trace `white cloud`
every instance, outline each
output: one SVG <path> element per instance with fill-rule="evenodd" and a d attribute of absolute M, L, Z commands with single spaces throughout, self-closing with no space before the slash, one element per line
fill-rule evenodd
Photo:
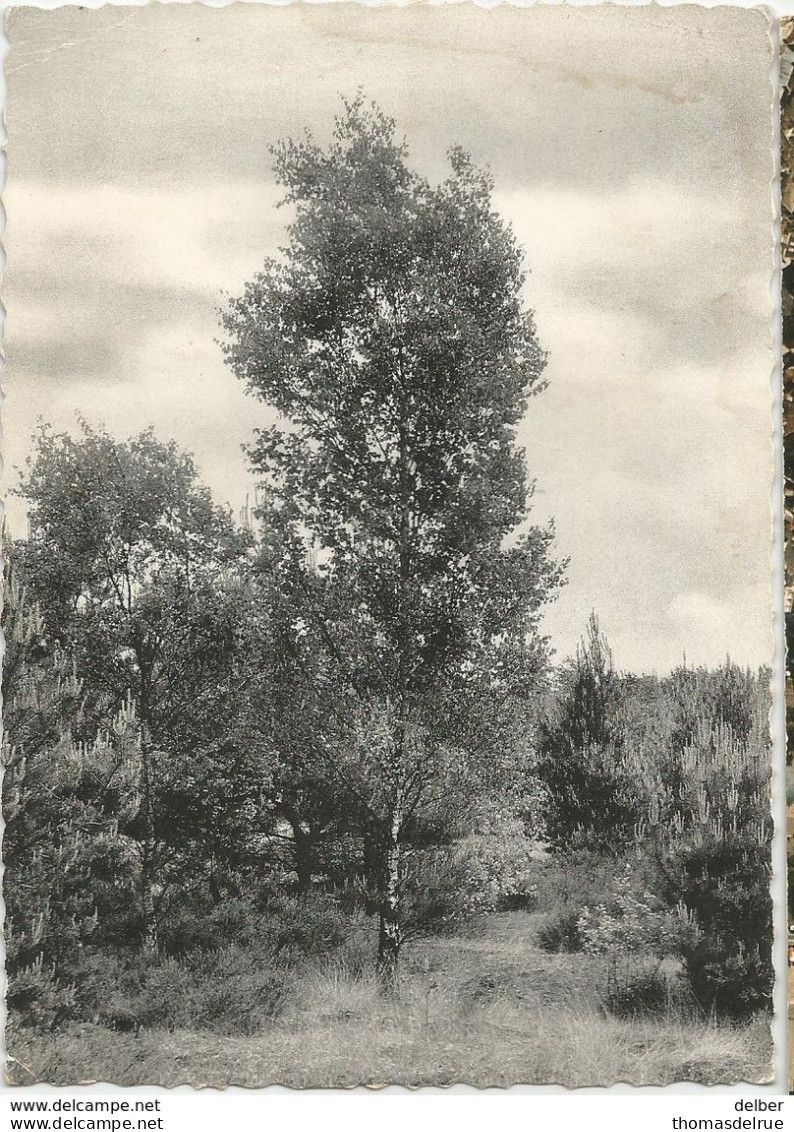
<path fill-rule="evenodd" d="M 86 274 L 117 286 L 130 285 L 203 291 L 238 287 L 261 266 L 265 249 L 276 243 L 286 215 L 275 207 L 281 193 L 273 183 L 219 183 L 179 190 L 135 189 L 110 184 L 87 187 L 12 181 L 3 195 L 8 221 L 5 239 L 10 287 L 14 289 L 17 267 L 34 265 L 42 280 L 41 290 L 47 294 L 46 278 L 72 280 Z"/>
<path fill-rule="evenodd" d="M 732 254 L 737 238 L 731 226 L 742 213 L 741 204 L 726 194 L 721 198 L 656 178 L 652 181 L 635 180 L 609 190 L 544 187 L 495 191 L 495 203 L 500 212 L 511 219 L 520 242 L 528 248 L 531 267 L 545 280 L 561 266 L 579 265 L 584 269 L 626 267 L 632 272 L 642 272 L 651 280 L 657 265 L 655 256 L 667 257 L 697 245 L 707 245 L 712 255 Z M 687 288 L 689 280 L 679 279 L 679 288 Z"/>
<path fill-rule="evenodd" d="M 14 468 L 22 466 L 39 415 L 66 431 L 77 431 L 78 415 L 120 437 L 129 437 L 154 423 L 159 436 L 174 439 L 182 447 L 195 454 L 202 475 L 218 501 L 239 508 L 253 479 L 241 446 L 252 439 L 253 428 L 272 422 L 273 416 L 262 403 L 246 395 L 242 384 L 225 368 L 218 349 L 200 325 L 176 324 L 153 327 L 131 347 L 130 367 L 136 376 L 135 381 L 99 382 L 66 373 L 60 382 L 37 385 L 38 395 L 15 397 L 12 387 L 3 410 L 6 484 L 16 483 Z M 11 499 L 10 522 L 14 534 L 24 529 L 24 508 Z"/>

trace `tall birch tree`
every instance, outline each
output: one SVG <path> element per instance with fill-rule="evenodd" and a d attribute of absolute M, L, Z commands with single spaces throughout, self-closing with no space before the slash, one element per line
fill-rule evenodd
<path fill-rule="evenodd" d="M 548 557 L 552 531 L 527 524 L 531 483 L 515 434 L 532 394 L 543 388 L 544 358 L 524 296 L 523 256 L 510 227 L 492 208 L 492 180 L 459 148 L 450 149 L 447 178 L 435 185 L 412 169 L 394 122 L 360 96 L 344 105 L 325 149 L 308 135 L 273 147 L 275 173 L 292 213 L 287 244 L 222 312 L 226 360 L 235 374 L 280 414 L 279 424 L 258 433 L 251 457 L 267 488 L 263 509 L 269 528 L 283 531 L 282 546 L 304 545 L 306 554 L 289 556 L 288 572 L 296 603 L 295 641 L 323 651 L 327 705 L 319 755 L 346 786 L 351 803 L 365 810 L 380 888 L 379 976 L 385 992 L 395 990 L 401 938 L 401 892 L 408 840 L 428 798 L 443 791 L 445 776 L 474 756 L 463 717 L 483 687 L 509 695 L 527 687 L 543 665 L 544 645 L 538 630 L 538 611 L 560 579 L 561 568 Z"/>

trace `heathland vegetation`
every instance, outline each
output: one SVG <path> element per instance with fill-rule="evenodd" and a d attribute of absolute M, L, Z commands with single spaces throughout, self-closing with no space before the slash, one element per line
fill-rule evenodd
<path fill-rule="evenodd" d="M 279 413 L 280 424 L 256 436 L 250 459 L 263 488 L 255 523 L 244 529 L 211 500 L 190 457 L 150 432 L 122 441 L 86 424 L 77 438 L 41 426 L 22 480 L 30 537 L 5 544 L 5 883 L 10 1063 L 13 1080 L 325 1085 L 547 1082 L 583 1083 L 758 1080 L 768 1073 L 771 970 L 768 672 L 681 667 L 666 676 L 618 673 L 594 614 L 575 657 L 555 666 L 538 618 L 564 578 L 564 564 L 552 558 L 553 530 L 529 524 L 531 488 L 515 429 L 541 385 L 544 358 L 522 300 L 523 258 L 510 229 L 491 208 L 491 180 L 453 149 L 448 180 L 434 187 L 410 170 L 392 123 L 358 99 L 344 108 L 327 151 L 308 139 L 276 148 L 275 167 L 293 214 L 288 244 L 222 315 L 229 368 Z"/>

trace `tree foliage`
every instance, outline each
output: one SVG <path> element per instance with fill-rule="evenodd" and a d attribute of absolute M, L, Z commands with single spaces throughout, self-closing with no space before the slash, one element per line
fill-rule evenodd
<path fill-rule="evenodd" d="M 235 816 L 255 792 L 257 750 L 239 756 L 239 730 L 245 718 L 241 670 L 243 632 L 250 622 L 251 599 L 245 576 L 247 541 L 200 483 L 192 460 L 172 443 L 160 443 L 149 430 L 123 443 L 85 424 L 77 438 L 41 427 L 20 490 L 29 503 L 30 539 L 17 547 L 28 583 L 50 637 L 66 648 L 79 670 L 83 693 L 83 731 L 74 735 L 92 741 L 111 715 L 132 702 L 140 733 L 140 784 L 142 795 L 137 831 L 141 849 L 145 931 L 150 947 L 156 947 L 157 926 L 175 885 L 196 882 L 195 870 L 208 881 L 216 874 L 218 859 L 247 841 L 244 822 Z"/>
<path fill-rule="evenodd" d="M 51 635 L 77 650 L 80 666 L 90 687 L 111 695 L 118 704 L 132 693 L 148 726 L 179 711 L 180 697 L 189 697 L 184 662 L 208 664 L 221 651 L 223 624 L 211 616 L 223 597 L 222 575 L 238 565 L 247 545 L 226 514 L 213 504 L 208 491 L 200 484 L 193 461 L 172 443 L 159 443 L 150 429 L 124 443 L 84 423 L 77 439 L 41 426 L 19 491 L 28 502 L 31 536 L 23 550 L 26 573 Z"/>

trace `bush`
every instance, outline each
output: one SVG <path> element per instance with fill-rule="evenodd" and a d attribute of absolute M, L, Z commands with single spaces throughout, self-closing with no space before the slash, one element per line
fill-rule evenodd
<path fill-rule="evenodd" d="M 658 966 L 651 969 L 632 969 L 630 965 L 622 970 L 617 962 L 610 971 L 606 992 L 603 999 L 603 1007 L 606 1013 L 622 1018 L 658 1017 L 669 1011 L 672 1005 L 671 987 Z"/>
<path fill-rule="evenodd" d="M 202 1028 L 221 1035 L 251 1034 L 260 1030 L 280 1015 L 294 980 L 294 973 L 283 969 L 263 966 L 257 956 L 237 947 L 229 947 L 215 954 L 208 968 L 192 969 L 196 978 L 190 998 L 191 1018 L 190 1028 Z"/>
<path fill-rule="evenodd" d="M 76 976 L 76 991 L 81 1017 L 117 1030 L 133 1030 L 163 1024 L 166 1018 L 173 1016 L 173 1028 L 184 1025 L 188 1012 L 187 1003 L 192 984 L 189 971 L 175 959 L 147 957 L 136 952 L 116 953 L 92 952 L 84 955 Z"/>
<path fill-rule="evenodd" d="M 300 973 L 317 958 L 339 962 L 354 974 L 371 965 L 374 952 L 374 935 L 363 915 L 343 915 L 329 898 L 317 897 L 305 901 L 287 897 L 271 901 L 263 912 L 244 900 L 229 901 L 204 916 L 183 914 L 179 922 L 173 919 L 168 939 L 172 947 L 177 939 L 183 947 L 203 937 L 204 948 L 195 947 L 176 955 L 148 956 L 133 951 L 110 953 L 97 950 L 84 953 L 76 978 L 74 1015 L 123 1031 L 146 1029 L 201 1029 L 224 1035 L 255 1033 L 279 1015 Z"/>
<path fill-rule="evenodd" d="M 773 973 L 769 959 L 758 949 L 748 952 L 740 941 L 733 952 L 722 939 L 710 939 L 706 937 L 689 949 L 685 956 L 686 971 L 694 998 L 705 1012 L 739 1020 L 750 1018 L 759 1011 L 770 1007 L 773 987 Z"/>
<path fill-rule="evenodd" d="M 466 914 L 505 910 L 510 906 L 533 910 L 537 904 L 537 891 L 535 883 L 537 844 L 525 836 L 523 823 L 519 818 L 506 815 L 497 815 L 495 820 L 484 820 L 475 831 L 460 842 L 456 848 L 456 863 L 461 875 L 461 896 Z"/>
<path fill-rule="evenodd" d="M 403 889 L 403 908 L 406 936 L 414 936 L 443 931 L 472 916 L 490 912 L 509 910 L 534 910 L 537 905 L 538 842 L 526 834 L 526 819 L 520 806 L 491 804 L 480 805 L 471 831 L 452 844 L 416 850 L 411 858 Z"/>
<path fill-rule="evenodd" d="M 338 958 L 346 963 L 350 969 L 355 969 L 363 963 L 371 963 L 374 952 L 374 937 L 370 923 L 361 912 L 344 913 L 330 897 L 316 895 L 306 899 L 294 897 L 280 897 L 269 903 L 261 921 L 259 944 L 281 965 L 294 965 L 303 959 L 315 957 Z"/>
<path fill-rule="evenodd" d="M 216 906 L 208 902 L 178 903 L 170 909 L 166 918 L 160 925 L 159 940 L 165 954 L 177 957 L 183 957 L 195 951 L 214 951 L 235 942 L 245 946 L 260 942 L 265 916 L 251 899 L 229 898 Z"/>
<path fill-rule="evenodd" d="M 537 933 L 537 944 L 544 950 L 554 952 L 573 952 L 583 950 L 584 942 L 578 923 L 582 908 L 593 901 L 606 900 L 610 897 L 612 880 L 620 865 L 614 856 L 592 850 L 583 849 L 579 852 L 560 853 L 534 863 L 533 889 L 536 894 L 535 909 L 546 914 Z"/>
<path fill-rule="evenodd" d="M 549 915 L 538 931 L 537 941 L 540 948 L 550 952 L 577 952 L 584 949 L 584 940 L 579 925 L 580 913 L 574 908 L 567 908 L 559 912 Z"/>
<path fill-rule="evenodd" d="M 625 862 L 613 854 L 584 850 L 574 852 L 556 853 L 544 860 L 536 862 L 534 880 L 538 900 L 537 907 L 539 911 L 555 914 L 563 910 L 575 909 L 578 914 L 585 905 L 598 903 L 611 897 L 614 878 L 624 866 Z"/>
<path fill-rule="evenodd" d="M 317 894 L 305 899 L 287 896 L 276 896 L 261 904 L 254 900 L 240 898 L 230 899 L 215 907 L 178 908 L 173 910 L 161 934 L 166 953 L 184 959 L 197 952 L 204 954 L 235 946 L 260 954 L 267 963 L 290 966 L 312 956 L 338 956 L 354 968 L 361 963 L 371 961 L 375 947 L 369 923 L 359 910 L 343 911 L 333 898 Z"/>
<path fill-rule="evenodd" d="M 657 886 L 670 906 L 680 905 L 690 915 L 696 931 L 683 941 L 681 952 L 692 990 L 703 1010 L 742 1020 L 771 1007 L 773 981 L 772 950 L 771 851 L 772 826 L 769 805 L 769 740 L 767 716 L 761 701 L 754 728 L 746 739 L 738 737 L 728 725 L 701 723 L 677 756 L 676 775 L 679 784 L 660 798 L 649 818 L 649 840 L 657 871 Z"/>
<path fill-rule="evenodd" d="M 279 1015 L 292 984 L 290 972 L 263 963 L 262 957 L 242 948 L 233 946 L 188 960 L 148 958 L 140 955 L 115 956 L 95 955 L 87 959 L 83 967 L 78 995 L 83 1016 L 117 1031 L 135 1031 L 150 1029 L 179 1029 L 206 1030 L 221 1035 L 252 1034 Z"/>
<path fill-rule="evenodd" d="M 74 985 L 65 985 L 57 978 L 54 968 L 47 968 L 40 954 L 31 965 L 23 969 L 9 970 L 6 1003 L 9 1019 L 13 1019 L 19 1026 L 28 1026 L 42 1030 L 52 1030 L 75 1016 L 76 995 Z"/>
<path fill-rule="evenodd" d="M 653 956 L 660 959 L 681 954 L 688 938 L 693 938 L 692 925 L 687 917 L 671 910 L 649 892 L 636 893 L 632 891 L 634 879 L 630 864 L 615 882 L 615 890 L 612 898 L 593 907 L 586 906 L 579 915 L 578 926 L 584 950 L 611 956 L 634 955 Z"/>
<path fill-rule="evenodd" d="M 576 846 L 599 850 L 630 845 L 645 799 L 644 784 L 635 772 L 628 754 L 624 725 L 625 694 L 621 679 L 613 667 L 611 651 L 593 612 L 588 624 L 586 636 L 577 649 L 575 659 L 560 673 L 560 688 L 554 712 L 541 725 L 537 772 L 548 793 L 546 828 L 549 841 L 558 849 Z"/>

